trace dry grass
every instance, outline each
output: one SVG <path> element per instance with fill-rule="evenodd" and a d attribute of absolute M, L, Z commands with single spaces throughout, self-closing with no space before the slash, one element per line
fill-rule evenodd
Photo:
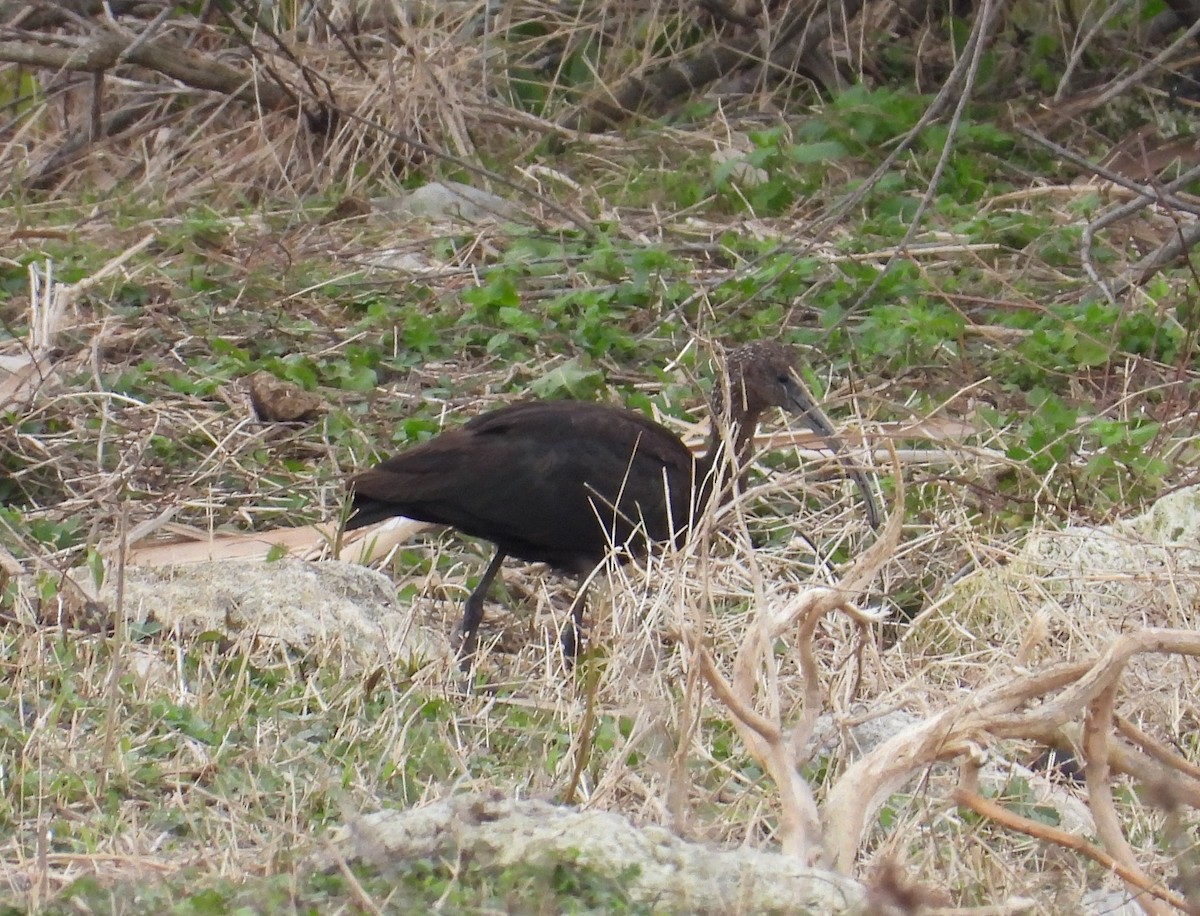
<path fill-rule="evenodd" d="M 291 114 L 253 111 L 133 68 L 105 78 L 107 112 L 145 104 L 136 121 L 48 180 L 46 196 L 9 202 L 11 258 L 70 276 L 0 302 L 2 368 L 0 409 L 15 422 L 0 433 L 0 457 L 29 526 L 0 518 L 4 691 L 0 733 L 0 874 L 14 900 L 38 909 L 86 874 L 108 882 L 298 882 L 317 835 L 355 813 L 482 787 L 576 801 L 712 842 L 780 847 L 864 875 L 890 863 L 966 905 L 1035 902 L 1033 912 L 1064 913 L 1113 877 L 1048 834 L 1038 839 L 969 811 L 985 760 L 1009 811 L 1054 821 L 1045 801 L 1088 795 L 1102 842 L 1156 885 L 1196 900 L 1195 799 L 1195 759 L 1194 557 L 1182 546 L 1159 547 L 1142 569 L 1071 568 L 1061 518 L 1130 514 L 1123 496 L 1063 502 L 1104 448 L 1069 454 L 1040 478 L 978 405 L 1025 406 L 1011 387 L 977 373 L 972 348 L 1002 351 L 1035 332 L 994 323 L 996 312 L 1049 316 L 1051 300 L 1078 301 L 1090 280 L 1034 243 L 1018 249 L 939 225 L 854 248 L 865 223 L 842 186 L 872 174 L 870 164 L 849 159 L 783 216 L 730 215 L 709 197 L 679 208 L 660 187 L 688 166 L 709 169 L 712 149 L 745 148 L 758 121 L 721 108 L 706 125 L 592 139 L 558 161 L 533 152 L 574 99 L 575 82 L 559 69 L 542 119 L 494 103 L 501 74 L 603 38 L 617 49 L 595 81 L 609 88 L 652 53 L 625 4 L 503 6 L 491 29 L 512 40 L 489 47 L 472 32 L 487 6 L 479 1 L 403 16 L 400 4 L 377 4 L 397 37 L 301 42 L 277 24 L 281 45 L 262 32 L 240 62 L 261 76 L 269 66 L 295 88 L 318 72 L 341 115 L 325 140 Z M 855 288 L 850 268 L 903 261 L 922 297 L 953 304 L 967 329 L 932 357 L 860 379 L 830 372 L 829 401 L 852 442 L 860 432 L 887 492 L 896 489 L 885 446 L 894 440 L 908 497 L 903 532 L 890 532 L 868 578 L 841 592 L 874 539 L 834 462 L 786 457 L 711 518 L 683 550 L 602 572 L 590 604 L 592 657 L 573 674 L 563 669 L 556 644 L 573 586 L 519 564 L 504 571 L 504 596 L 488 604 L 491 647 L 469 692 L 454 669 L 356 672 L 337 644 L 298 648 L 210 634 L 101 632 L 42 626 L 66 570 L 103 565 L 111 578 L 123 531 L 178 539 L 336 518 L 347 473 L 389 450 L 398 425 L 413 416 L 441 424 L 486 409 L 565 362 L 574 345 L 552 336 L 493 355 L 479 339 L 456 354 L 405 364 L 404 327 L 363 322 L 359 301 L 468 317 L 463 298 L 528 237 L 505 226 L 448 227 L 312 219 L 312 199 L 391 193 L 418 168 L 480 180 L 479 163 L 517 162 L 494 182 L 547 237 L 608 223 L 621 238 L 668 249 L 686 268 L 687 298 L 655 288 L 654 304 L 614 315 L 643 349 L 596 358 L 604 378 L 676 410 L 696 403 L 695 343 L 775 305 L 784 328 L 818 325 L 829 287 Z M 1197 421 L 1187 402 L 1191 367 L 1118 352 L 1110 363 L 1068 381 L 1070 395 L 1115 422 L 1155 414 L 1161 437 L 1145 447 L 1174 466 L 1168 480 L 1188 483 Z M 264 425 L 254 417 L 240 379 L 266 359 L 236 355 L 269 342 L 278 372 L 296 357 L 331 366 L 386 336 L 395 364 L 380 370 L 380 395 L 319 380 L 327 411 L 311 426 Z M 420 623 L 448 632 L 484 559 L 453 536 L 431 535 L 399 549 L 388 567 Z M 2 134 L 0 171 L 30 178 L 88 121 L 91 89 L 64 74 Z M 1133 191 L 1032 177 L 1028 186 L 989 196 L 984 215 L 1038 218 L 1067 235 L 1089 227 L 1089 198 L 1120 203 Z M 560 246 L 522 281 L 521 303 L 532 312 L 568 294 L 627 283 Z M 763 265 L 729 238 L 764 240 L 813 260 L 813 281 L 778 304 L 769 283 L 736 285 Z M 1162 207 L 1128 220 L 1100 246 L 1115 277 L 1172 235 L 1180 213 Z M 1109 761 L 1082 791 L 1017 767 L 1046 745 L 1071 743 Z M 1166 320 L 1195 290 L 1183 272 L 1129 298 Z M 852 728 L 879 718 L 910 726 L 881 757 L 858 752 Z M 83 202 L 112 188 L 145 203 Z M 1024 545 L 1059 538 L 1052 565 Z M 1105 654 L 1150 645 L 1128 660 Z M 765 89 L 748 103 L 772 110 Z M 857 56 L 863 37 L 839 38 Z"/>
<path fill-rule="evenodd" d="M 801 605 L 814 588 L 839 588 L 847 573 L 826 557 L 857 554 L 869 539 L 853 496 L 838 476 L 821 483 L 812 472 L 802 477 L 778 471 L 722 511 L 683 552 L 607 571 L 606 586 L 593 594 L 591 636 L 600 653 L 574 678 L 562 669 L 556 645 L 570 590 L 526 567 L 506 571 L 507 607 L 521 611 L 493 622 L 501 643 L 480 669 L 490 690 L 452 697 L 452 714 L 427 724 L 419 708 L 457 680 L 450 670 L 426 671 L 409 684 L 326 679 L 310 674 L 338 656 L 337 646 L 317 646 L 301 662 L 277 648 L 239 646 L 235 667 L 195 642 L 100 642 L 20 625 L 6 660 L 17 718 L 30 724 L 25 747 L 10 766 L 11 783 L 24 786 L 8 816 L 20 827 L 4 853 L 11 885 L 36 905 L 82 873 L 129 879 L 199 872 L 241 880 L 289 869 L 287 850 L 307 843 L 315 811 L 365 811 L 398 794 L 409 803 L 457 788 L 516 785 L 537 796 L 569 792 L 577 802 L 672 826 L 689 837 L 727 843 L 787 841 L 787 821 L 779 822 L 779 787 L 763 777 L 761 753 L 748 756 L 710 687 L 747 645 L 756 623 Z M 756 688 L 749 704 L 802 747 L 816 711 L 831 715 L 840 729 L 895 709 L 930 718 L 1009 680 L 1015 663 L 1037 671 L 1102 654 L 1130 622 L 1079 617 L 1072 595 L 1101 593 L 1111 578 L 1094 573 L 1059 590 L 1039 567 L 1016 562 L 1012 549 L 982 537 L 961 495 L 940 487 L 928 493 L 926 528 L 909 524 L 901 541 L 891 541 L 877 579 L 850 599 L 886 607 L 890 581 L 910 581 L 914 566 L 947 567 L 969 557 L 987 569 L 1009 557 L 1008 586 L 949 591 L 893 646 L 834 611 L 810 633 L 777 629 L 745 675 Z M 178 398 L 143 404 L 107 394 L 60 364 L 23 407 L 26 422 L 57 418 L 60 433 L 5 440 L 24 463 L 23 477 L 63 496 L 55 512 L 90 524 L 89 543 L 113 544 L 113 509 L 125 504 L 135 519 L 169 510 L 185 517 L 270 523 L 272 495 L 313 484 L 300 476 L 263 476 L 253 455 L 264 447 L 318 461 L 336 461 L 333 442 L 321 447 L 303 430 L 277 430 L 252 422 L 242 398 Z M 867 849 L 979 901 L 1038 896 L 1052 913 L 1097 881 L 1084 862 L 967 818 L 950 801 L 950 775 L 937 768 L 887 798 L 887 823 L 868 830 Z M 1191 731 L 1196 686 L 1190 665 L 1150 659 L 1132 664 L 1122 679 L 1123 714 L 1165 744 Z M 402 561 L 395 566 L 402 586 L 415 585 L 414 612 L 431 627 L 448 631 L 479 563 L 453 539 L 441 539 L 434 552 L 456 558 L 413 580 Z M 1135 587 L 1144 625 L 1188 627 L 1192 577 L 1164 562 L 1160 570 L 1120 578 L 1121 588 Z M 69 806 L 96 836 L 87 853 L 56 854 L 49 825 L 63 816 L 25 805 L 75 792 L 41 781 L 53 773 L 99 773 Z M 949 462 L 984 477 L 1007 464 L 1000 454 L 951 442 L 909 454 L 905 476 Z M 856 757 L 845 733 L 803 772 L 820 809 Z M 1116 809 L 1128 834 L 1172 836 L 1162 804 L 1123 794 Z M 414 742 L 442 745 L 443 764 L 378 785 L 380 768 L 401 770 Z M 244 679 L 255 668 L 296 684 L 271 702 L 272 719 L 264 720 Z M 207 736 L 239 722 L 255 723 L 249 734 L 163 746 L 163 731 L 190 728 L 172 715 L 205 724 Z M 156 461 L 148 444 L 150 432 L 178 438 L 180 430 L 201 435 L 188 460 Z M 277 721 L 289 715 L 335 737 L 336 750 L 298 747 L 293 730 Z M 1142 847 L 1137 860 L 1151 874 L 1170 875 L 1184 849 Z M 53 554 L 18 541 L 32 568 L 46 575 L 79 557 L 76 549 Z M 188 839 L 161 851 L 162 817 L 181 817 Z M 136 789 L 142 783 L 170 786 L 177 802 L 162 809 Z M 472 761 L 492 758 L 498 747 L 518 748 L 508 768 L 503 752 L 484 776 Z M 113 694 L 113 659 L 139 676 Z M 913 764 L 916 772 L 948 754 L 949 743 Z M 64 696 L 92 698 L 63 720 Z M 321 500 L 332 510 L 340 494 L 331 482 Z M 802 664 L 808 639 L 815 650 L 816 669 Z M 120 715 L 97 718 L 115 696 Z M 138 769 L 141 758 L 152 759 L 153 778 Z M 31 607 L 19 602 L 16 616 L 30 621 Z M 1011 760 L 1012 746 L 1001 740 L 995 750 Z M 111 319 L 91 326 L 118 335 Z"/>

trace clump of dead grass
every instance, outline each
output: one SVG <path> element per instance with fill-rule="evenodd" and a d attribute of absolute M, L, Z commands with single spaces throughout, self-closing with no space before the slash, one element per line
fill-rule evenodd
<path fill-rule="evenodd" d="M 299 198 L 328 192 L 377 193 L 379 186 L 431 169 L 465 172 L 538 197 L 506 171 L 491 173 L 486 166 L 561 130 L 549 120 L 584 89 L 612 82 L 629 71 L 629 53 L 661 63 L 671 55 L 647 37 L 676 32 L 670 14 L 616 0 L 573 10 L 537 3 L 495 5 L 479 2 L 426 5 L 378 3 L 365 10 L 339 3 L 314 4 L 292 20 L 284 10 L 262 10 L 250 17 L 250 4 L 197 19 L 180 10 L 148 20 L 135 9 L 118 16 L 40 16 L 10 30 L 22 49 L 3 70 L 23 74 L 32 93 L 0 138 L 0 168 L 34 190 L 106 189 L 120 183 L 127 192 L 184 204 L 202 199 L 222 206 L 285 191 Z M 531 93 L 538 98 L 522 106 L 495 103 Z M 628 50 L 619 54 L 597 54 L 600 45 Z M 93 60 L 108 59 L 118 52 L 110 67 L 97 67 Z"/>
<path fill-rule="evenodd" d="M 1153 832 L 1179 837 L 1180 799 L 1200 799 L 1193 766 L 1167 742 L 1185 732 L 1195 680 L 1186 661 L 1200 646 L 1182 617 L 1172 630 L 1090 622 L 1072 634 L 1046 626 L 1043 604 L 1003 586 L 988 593 L 1011 597 L 978 610 L 990 626 L 975 649 L 922 640 L 926 619 L 889 648 L 867 638 L 853 596 L 879 602 L 877 568 L 898 563 L 898 524 L 848 572 L 799 556 L 808 546 L 757 551 L 751 547 L 740 502 L 724 511 L 721 525 L 674 556 L 614 571 L 594 638 L 602 641 L 600 668 L 584 675 L 582 695 L 563 694 L 561 669 L 546 660 L 556 650 L 554 634 L 508 658 L 502 683 L 523 685 L 542 696 L 575 730 L 573 753 L 557 769 L 588 805 L 617 808 L 694 835 L 735 842 L 770 836 L 792 854 L 855 872 L 867 861 L 905 861 L 909 869 L 990 901 L 1044 896 L 1048 912 L 1098 885 L 1088 860 L 1115 870 L 1135 893 L 1180 903 L 1167 884 L 1174 867 L 1188 875 L 1190 866 L 1130 840 Z M 982 796 L 1012 792 L 1018 810 L 1032 790 L 1049 806 L 1068 806 L 1070 793 L 1017 764 L 1042 748 L 1066 749 L 1084 758 L 1088 803 L 1099 845 L 1076 824 L 1058 829 L 996 807 Z M 848 726 L 899 710 L 911 717 L 900 733 L 863 755 L 856 751 Z M 808 739 L 818 716 L 831 716 L 842 728 L 840 741 L 813 760 Z M 1150 576 L 1136 583 L 1164 614 L 1184 580 Z M 1170 786 L 1171 805 L 1139 798 L 1125 787 L 1130 780 L 1151 787 Z M 931 539 L 943 549 L 974 538 L 964 526 Z M 952 614 L 956 595 L 974 595 L 970 586 L 949 589 L 943 609 Z M 731 751 L 726 723 L 731 723 L 746 749 Z M 992 566 L 976 575 L 1005 577 Z M 782 485 L 776 480 L 750 500 Z M 610 735 L 601 746 L 592 731 Z M 963 817 L 968 808 L 986 820 Z M 887 830 L 876 821 L 886 809 Z"/>
<path fill-rule="evenodd" d="M 968 822 L 950 800 L 986 813 L 973 790 L 984 750 L 1006 756 L 1010 742 L 1087 747 L 1116 771 L 1160 774 L 1161 796 L 1191 801 L 1170 771 L 1181 769 L 1165 749 L 1171 736 L 1188 731 L 1189 670 L 1142 659 L 1189 647 L 1186 639 L 1163 633 L 1121 636 L 1121 621 L 1076 621 L 1078 595 L 1108 593 L 1114 578 L 1094 571 L 1065 588 L 1050 588 L 1046 566 L 1013 564 L 1017 577 L 1010 588 L 960 588 L 929 596 L 933 610 L 894 646 L 863 637 L 862 622 L 840 612 L 804 616 L 847 601 L 847 574 L 830 556 L 858 557 L 868 540 L 860 514 L 838 475 L 823 480 L 810 463 L 804 475 L 782 469 L 722 510 L 682 552 L 610 571 L 608 593 L 593 596 L 593 642 L 600 656 L 575 679 L 561 667 L 555 627 L 500 621 L 516 651 L 494 653 L 486 674 L 495 694 L 455 696 L 456 720 L 441 736 L 468 784 L 495 784 L 513 777 L 476 775 L 469 762 L 514 727 L 504 719 L 513 709 L 537 715 L 540 726 L 569 736 L 565 747 L 552 738 L 520 785 L 551 796 L 565 791 L 584 803 L 671 825 L 685 834 L 726 842 L 778 843 L 800 856 L 828 855 L 844 871 L 889 855 L 907 859 L 912 872 L 945 874 L 947 884 L 1004 897 L 1040 889 L 1048 879 L 1045 847 Z M 209 445 L 197 452 L 192 472 L 207 501 L 193 505 L 187 487 L 172 491 L 180 509 L 208 508 L 228 520 L 232 501 L 244 498 L 259 523 L 264 494 L 252 488 L 258 470 L 246 459 L 268 433 L 225 405 L 183 398 L 160 405 L 132 404 L 156 420 L 150 428 L 200 429 Z M 981 538 L 964 495 L 943 487 L 926 493 L 928 528 L 910 527 L 902 542 L 889 538 L 877 577 L 851 590 L 867 604 L 888 606 L 889 583 L 908 581 L 917 566 L 937 567 L 944 582 L 955 565 L 972 558 L 987 568 L 1014 550 Z M 60 440 L 45 436 L 15 440 L 48 453 L 75 454 L 72 436 L 96 442 L 95 454 L 125 455 L 121 464 L 26 461 L 33 470 L 53 470 L 71 508 L 101 525 L 121 481 L 138 481 L 139 451 L 120 412 L 103 413 L 99 430 L 79 413 Z M 797 772 L 802 737 L 819 711 L 843 726 L 902 708 L 919 720 L 894 743 L 859 760 L 848 738 Z M 941 447 L 901 452 L 904 473 L 944 466 L 985 476 L 1012 465 L 999 450 L 955 442 L 955 429 L 931 416 L 923 436 L 941 435 Z M 1164 597 L 1191 593 L 1168 550 L 1160 569 L 1120 575 L 1135 584 L 1146 624 L 1186 625 L 1188 602 Z M 413 604 L 432 626 L 450 629 L 473 570 L 469 559 L 427 575 Z M 517 615 L 526 604 L 563 615 L 567 603 L 554 581 L 519 568 L 506 574 Z M 1105 844 L 1116 843 L 1111 811 L 1124 832 L 1160 832 L 1168 815 L 1154 805 L 1120 797 L 1108 805 Z M 38 387 L 20 390 L 34 419 L 80 397 L 57 387 L 57 368 L 42 367 Z M 1113 688 L 1119 681 L 1138 702 L 1137 715 L 1122 710 L 1117 734 L 1106 728 L 1099 694 L 1070 683 Z M 1123 870 L 1151 888 L 1170 866 L 1169 860 L 1118 851 Z M 1095 882 L 1082 865 L 1073 860 L 1052 879 L 1075 890 Z M 434 693 L 456 682 L 451 672 L 423 676 L 420 690 Z M 377 725 L 398 742 L 391 753 L 404 756 L 407 725 Z M 40 332 L 27 347 L 34 356 L 52 351 L 53 335 Z M 31 292 L 33 301 L 72 303 L 44 284 Z M 959 795 L 939 761 L 960 764 Z M 77 563 L 79 550 L 38 561 Z M 1058 691 L 1058 713 L 1035 711 Z M 760 517 L 772 509 L 789 519 L 785 527 Z M 266 744 L 260 763 L 288 752 Z M 169 484 L 149 479 L 146 490 L 162 494 Z M 890 830 L 877 823 L 879 804 L 885 805 Z M 360 803 L 372 804 L 364 770 Z M 1015 864 L 1011 869 L 988 866 L 994 856 Z M 1043 832 L 1042 842 L 1065 845 L 1062 838 Z M 1048 627 L 1029 623 L 1048 613 Z M 780 540 L 778 528 L 799 532 Z M 47 325 L 36 312 L 30 326 Z"/>

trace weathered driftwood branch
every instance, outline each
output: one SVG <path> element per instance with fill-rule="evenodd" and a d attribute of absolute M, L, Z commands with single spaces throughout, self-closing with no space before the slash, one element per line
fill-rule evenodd
<path fill-rule="evenodd" d="M 903 523 L 903 486 L 898 456 L 891 452 L 896 489 L 895 507 L 881 536 L 852 567 L 839 587 L 808 588 L 783 608 L 761 607 L 734 660 L 732 680 L 727 680 L 703 642 L 702 634 L 686 629 L 681 636 L 691 650 L 706 683 L 728 710 L 732 722 L 750 753 L 777 784 L 780 801 L 780 841 L 784 852 L 811 866 L 821 864 L 823 856 L 820 816 L 812 791 L 797 767 L 796 750 L 808 743 L 822 708 L 820 672 L 812 646 L 817 625 L 830 612 L 841 609 L 864 628 L 876 619 L 854 607 L 851 600 L 871 582 L 899 542 Z M 799 721 L 789 727 L 782 721 L 771 659 L 775 641 L 795 629 L 804 683 L 804 709 Z M 756 695 L 765 694 L 773 715 L 764 714 L 756 709 Z"/>
<path fill-rule="evenodd" d="M 107 26 L 97 25 L 94 31 L 82 38 L 70 39 L 77 44 L 73 48 L 28 43 L 0 42 L 0 60 L 29 66 L 97 73 L 125 64 L 144 67 L 196 89 L 221 93 L 249 105 L 269 110 L 280 110 L 297 103 L 296 97 L 277 83 L 261 80 L 256 72 L 241 70 L 160 38 L 142 41 L 139 35 L 123 33 Z"/>
<path fill-rule="evenodd" d="M 1087 661 L 1064 663 L 974 692 L 968 699 L 896 735 L 850 766 L 839 778 L 828 795 L 823 812 L 824 836 L 836 870 L 846 874 L 852 870 L 866 825 L 885 799 L 934 762 L 971 757 L 979 748 L 1004 738 L 1037 740 L 1080 716 L 1086 717 L 1082 740 L 1091 807 L 1102 842 L 1135 893 L 1154 884 L 1140 869 L 1122 831 L 1109 786 L 1109 771 L 1116 749 L 1113 698 L 1126 664 L 1137 654 L 1200 656 L 1200 633 L 1184 630 L 1148 628 L 1118 637 L 1101 657 Z M 1197 781 L 1189 766 L 1158 746 L 1155 761 L 1145 758 L 1152 766 L 1137 775 L 1152 778 L 1166 769 L 1189 790 L 1175 793 L 1179 801 L 1196 800 Z"/>
<path fill-rule="evenodd" d="M 766 60 L 771 66 L 790 70 L 811 69 L 822 74 L 830 73 L 820 81 L 826 84 L 837 75 L 832 61 L 811 60 L 834 27 L 854 17 L 863 6 L 863 0 L 844 0 L 818 16 L 809 5 L 798 5 L 785 16 L 766 39 L 757 31 L 704 45 L 689 58 L 643 75 L 631 75 L 612 89 L 604 88 L 560 121 L 561 126 L 573 130 L 595 132 L 615 127 L 633 114 L 662 109 L 719 78 L 744 66 L 761 64 Z"/>

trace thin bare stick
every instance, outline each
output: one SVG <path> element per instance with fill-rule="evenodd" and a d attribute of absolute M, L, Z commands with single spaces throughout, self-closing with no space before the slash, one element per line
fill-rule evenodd
<path fill-rule="evenodd" d="M 1079 853 L 1113 871 L 1125 881 L 1137 887 L 1140 892 L 1153 895 L 1186 913 L 1195 914 L 1198 909 L 1160 885 L 1152 882 L 1140 883 L 1138 875 L 1127 871 L 1124 865 L 1101 849 L 1066 831 L 1020 816 L 977 794 L 958 787 L 951 796 L 955 803 L 1010 829 Z"/>
<path fill-rule="evenodd" d="M 1113 718 L 1117 687 L 1115 681 L 1089 705 L 1084 726 L 1085 775 L 1089 796 L 1088 801 L 1100 838 L 1111 857 L 1120 868 L 1122 877 L 1133 894 L 1152 883 L 1146 874 L 1138 867 L 1134 853 L 1124 835 L 1113 797 L 1107 749 L 1109 729 Z M 1165 910 L 1143 899 L 1140 906 L 1151 916 L 1166 916 Z"/>
<path fill-rule="evenodd" d="M 1114 715 L 1114 723 L 1119 734 L 1139 747 L 1153 759 L 1171 768 L 1182 772 L 1196 780 L 1200 780 L 1200 768 L 1176 753 L 1139 728 L 1123 716 Z"/>

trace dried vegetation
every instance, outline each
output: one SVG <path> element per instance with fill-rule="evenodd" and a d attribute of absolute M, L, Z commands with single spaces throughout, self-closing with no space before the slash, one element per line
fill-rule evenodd
<path fill-rule="evenodd" d="M 1130 887 L 1148 913 L 1200 907 L 1196 849 L 1196 557 L 1170 533 L 1157 553 L 1106 567 L 1042 562 L 1027 545 L 1071 522 L 1106 523 L 1195 478 L 1196 277 L 1186 257 L 1196 237 L 1195 145 L 1178 127 L 1189 74 L 1180 59 L 1199 26 L 1059 5 L 1054 18 L 986 0 L 953 22 L 923 4 L 647 4 L 321 3 L 296 20 L 244 2 L 177 8 L 76 2 L 0 5 L 0 172 L 9 176 L 0 309 L 0 585 L 4 621 L 0 793 L 0 889 L 33 908 L 99 888 L 148 911 L 204 888 L 228 905 L 277 906 L 326 827 L 356 813 L 485 786 L 572 801 L 709 841 L 760 845 L 865 878 L 881 907 L 994 906 L 989 912 L 1074 912 L 1088 889 Z M 608 571 L 592 602 L 592 657 L 567 674 L 553 646 L 569 592 L 536 570 L 508 569 L 494 644 L 471 693 L 451 667 L 341 673 L 336 648 L 211 634 L 139 634 L 69 591 L 68 569 L 119 578 L 122 562 L 179 561 L 206 538 L 336 519 L 347 472 L 440 426 L 525 392 L 624 398 L 687 433 L 707 340 L 771 333 L 813 344 L 814 379 L 894 501 L 889 529 L 874 541 L 832 465 L 793 449 L 678 552 Z M 448 630 L 480 561 L 451 536 L 397 544 L 387 565 L 420 621 Z M 463 181 L 505 197 L 513 219 L 468 225 L 387 215 L 405 186 L 432 179 Z M 249 379 L 262 370 L 319 394 L 322 408 L 293 423 L 264 422 Z M 1049 747 L 1075 756 L 1083 773 L 1057 783 L 1030 763 Z M 329 899 L 381 909 L 379 890 L 350 880 Z M 548 889 L 500 886 L 487 893 L 520 911 Z M 863 751 L 857 743 L 874 720 L 896 730 Z M 150 879 L 168 888 L 149 902 L 130 889 Z M 452 874 L 441 899 L 452 910 L 465 883 Z M 856 82 L 905 93 L 854 96 Z"/>

